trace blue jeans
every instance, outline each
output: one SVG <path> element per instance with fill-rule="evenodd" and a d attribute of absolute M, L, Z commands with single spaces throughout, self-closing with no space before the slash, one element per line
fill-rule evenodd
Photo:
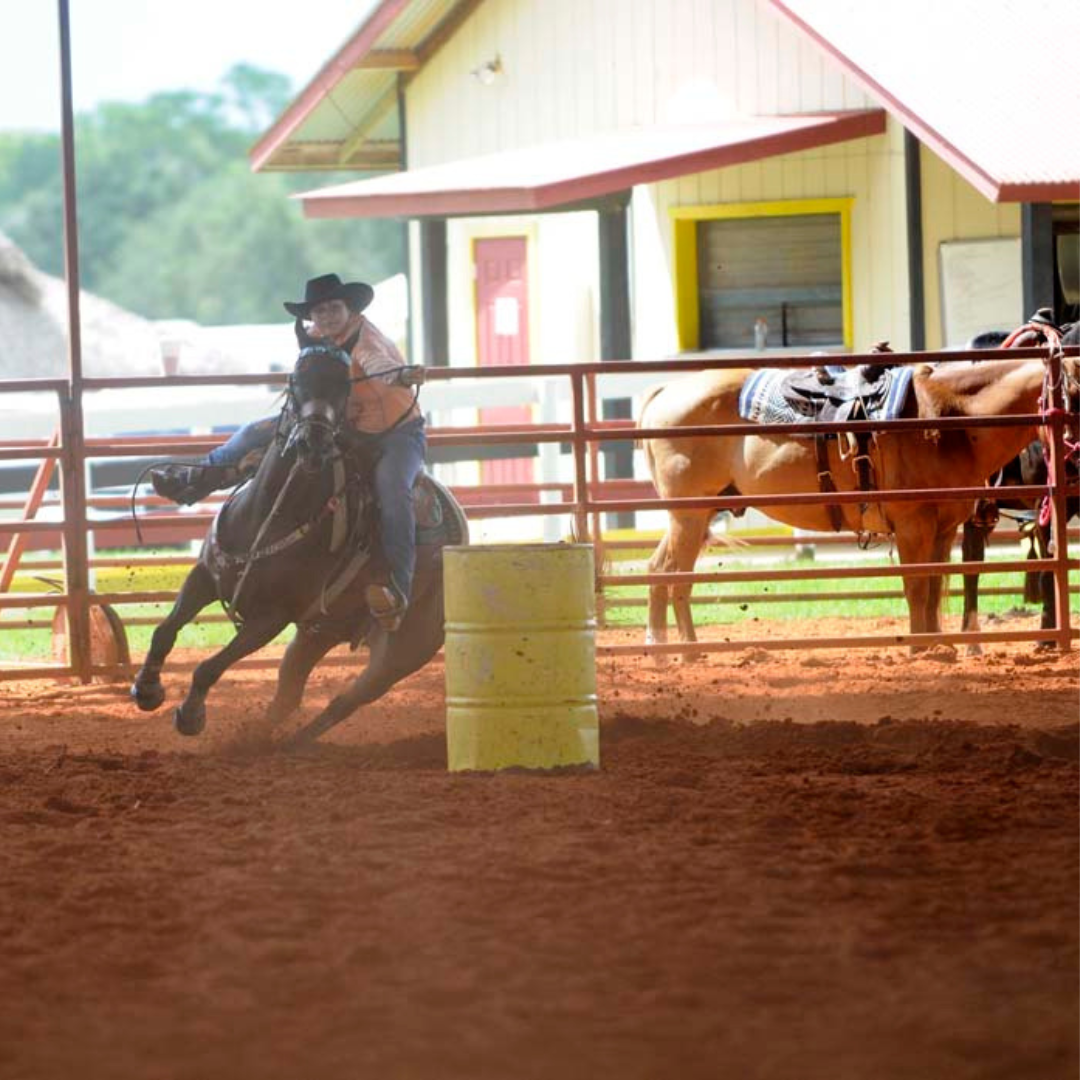
<path fill-rule="evenodd" d="M 238 429 L 224 444 L 211 450 L 206 459 L 209 464 L 220 466 L 244 466 L 251 467 L 256 464 L 272 441 L 278 424 L 278 416 L 275 415 L 251 422 Z M 254 462 L 244 462 L 248 457 L 254 457 Z"/>
<path fill-rule="evenodd" d="M 418 418 L 390 430 L 379 437 L 380 454 L 375 468 L 374 488 L 379 509 L 379 526 L 381 545 L 390 570 L 392 584 L 406 602 L 410 596 L 415 565 L 415 514 L 411 489 L 423 469 L 426 447 L 426 438 L 423 418 Z M 206 459 L 210 464 L 222 466 L 248 464 L 243 460 L 256 453 L 260 457 L 272 440 L 278 421 L 277 415 L 249 423 L 234 433 L 226 443 L 210 452 Z"/>

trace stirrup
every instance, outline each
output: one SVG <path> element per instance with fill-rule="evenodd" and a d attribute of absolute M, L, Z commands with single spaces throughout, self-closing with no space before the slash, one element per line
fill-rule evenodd
<path fill-rule="evenodd" d="M 403 598 L 389 585 L 374 583 L 365 587 L 365 599 L 372 615 L 384 630 L 391 634 L 399 628 L 405 613 L 407 605 Z"/>
<path fill-rule="evenodd" d="M 189 465 L 169 464 L 151 470 L 150 479 L 155 492 L 162 497 L 183 505 L 190 505 L 200 501 L 213 492 L 232 483 L 236 478 L 235 470 L 227 466 L 193 464 Z"/>

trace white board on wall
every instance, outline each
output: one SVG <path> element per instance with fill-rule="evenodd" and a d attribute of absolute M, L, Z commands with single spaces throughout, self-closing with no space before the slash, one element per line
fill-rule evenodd
<path fill-rule="evenodd" d="M 946 347 L 962 346 L 975 335 L 986 330 L 1013 330 L 1024 320 L 1020 238 L 992 239 L 942 242 L 939 247 L 939 274 L 941 285 L 942 339 Z"/>

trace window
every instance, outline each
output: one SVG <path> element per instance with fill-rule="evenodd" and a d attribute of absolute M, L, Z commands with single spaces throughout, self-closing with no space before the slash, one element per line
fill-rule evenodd
<path fill-rule="evenodd" d="M 849 200 L 824 200 L 811 203 L 737 204 L 721 207 L 683 207 L 674 211 L 680 346 L 684 349 L 754 349 L 756 325 L 765 320 L 768 347 L 818 348 L 851 345 L 850 325 L 848 216 Z"/>

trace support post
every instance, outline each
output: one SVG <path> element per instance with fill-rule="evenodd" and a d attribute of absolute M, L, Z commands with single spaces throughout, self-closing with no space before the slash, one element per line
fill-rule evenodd
<path fill-rule="evenodd" d="M 433 219 L 420 220 L 420 282 L 422 317 L 422 348 L 420 362 L 427 366 L 447 366 L 449 361 L 447 256 L 447 228 L 445 219 Z"/>
<path fill-rule="evenodd" d="M 905 128 L 904 139 L 904 160 L 906 207 L 909 304 L 909 334 L 911 351 L 924 351 L 926 347 L 924 253 L 922 220 L 921 145 L 917 137 Z"/>
<path fill-rule="evenodd" d="M 1049 203 L 1023 204 L 1021 208 L 1021 227 L 1022 247 L 1021 251 L 1023 298 L 1023 318 L 1029 318 L 1040 308 L 1054 309 L 1054 261 L 1052 208 Z"/>
<path fill-rule="evenodd" d="M 621 193 L 612 205 L 598 209 L 598 229 L 600 317 L 600 360 L 631 360 L 632 344 L 630 305 L 629 224 L 629 193 Z M 614 478 L 629 478 L 633 476 L 633 454 L 632 443 L 607 445 L 602 451 L 606 476 Z M 602 414 L 604 419 L 627 418 L 631 416 L 631 399 L 612 399 L 603 401 Z M 608 522 L 617 528 L 633 528 L 635 519 L 633 512 L 608 515 Z"/>
<path fill-rule="evenodd" d="M 58 0 L 60 55 L 61 59 L 62 153 L 65 258 L 65 276 L 68 300 L 69 384 L 67 391 L 61 394 L 62 492 L 64 513 L 63 552 L 68 611 L 69 661 L 75 675 L 85 684 L 91 680 L 91 654 L 84 425 L 82 402 L 83 384 L 79 298 L 80 290 L 71 73 L 71 55 L 68 0 Z"/>

